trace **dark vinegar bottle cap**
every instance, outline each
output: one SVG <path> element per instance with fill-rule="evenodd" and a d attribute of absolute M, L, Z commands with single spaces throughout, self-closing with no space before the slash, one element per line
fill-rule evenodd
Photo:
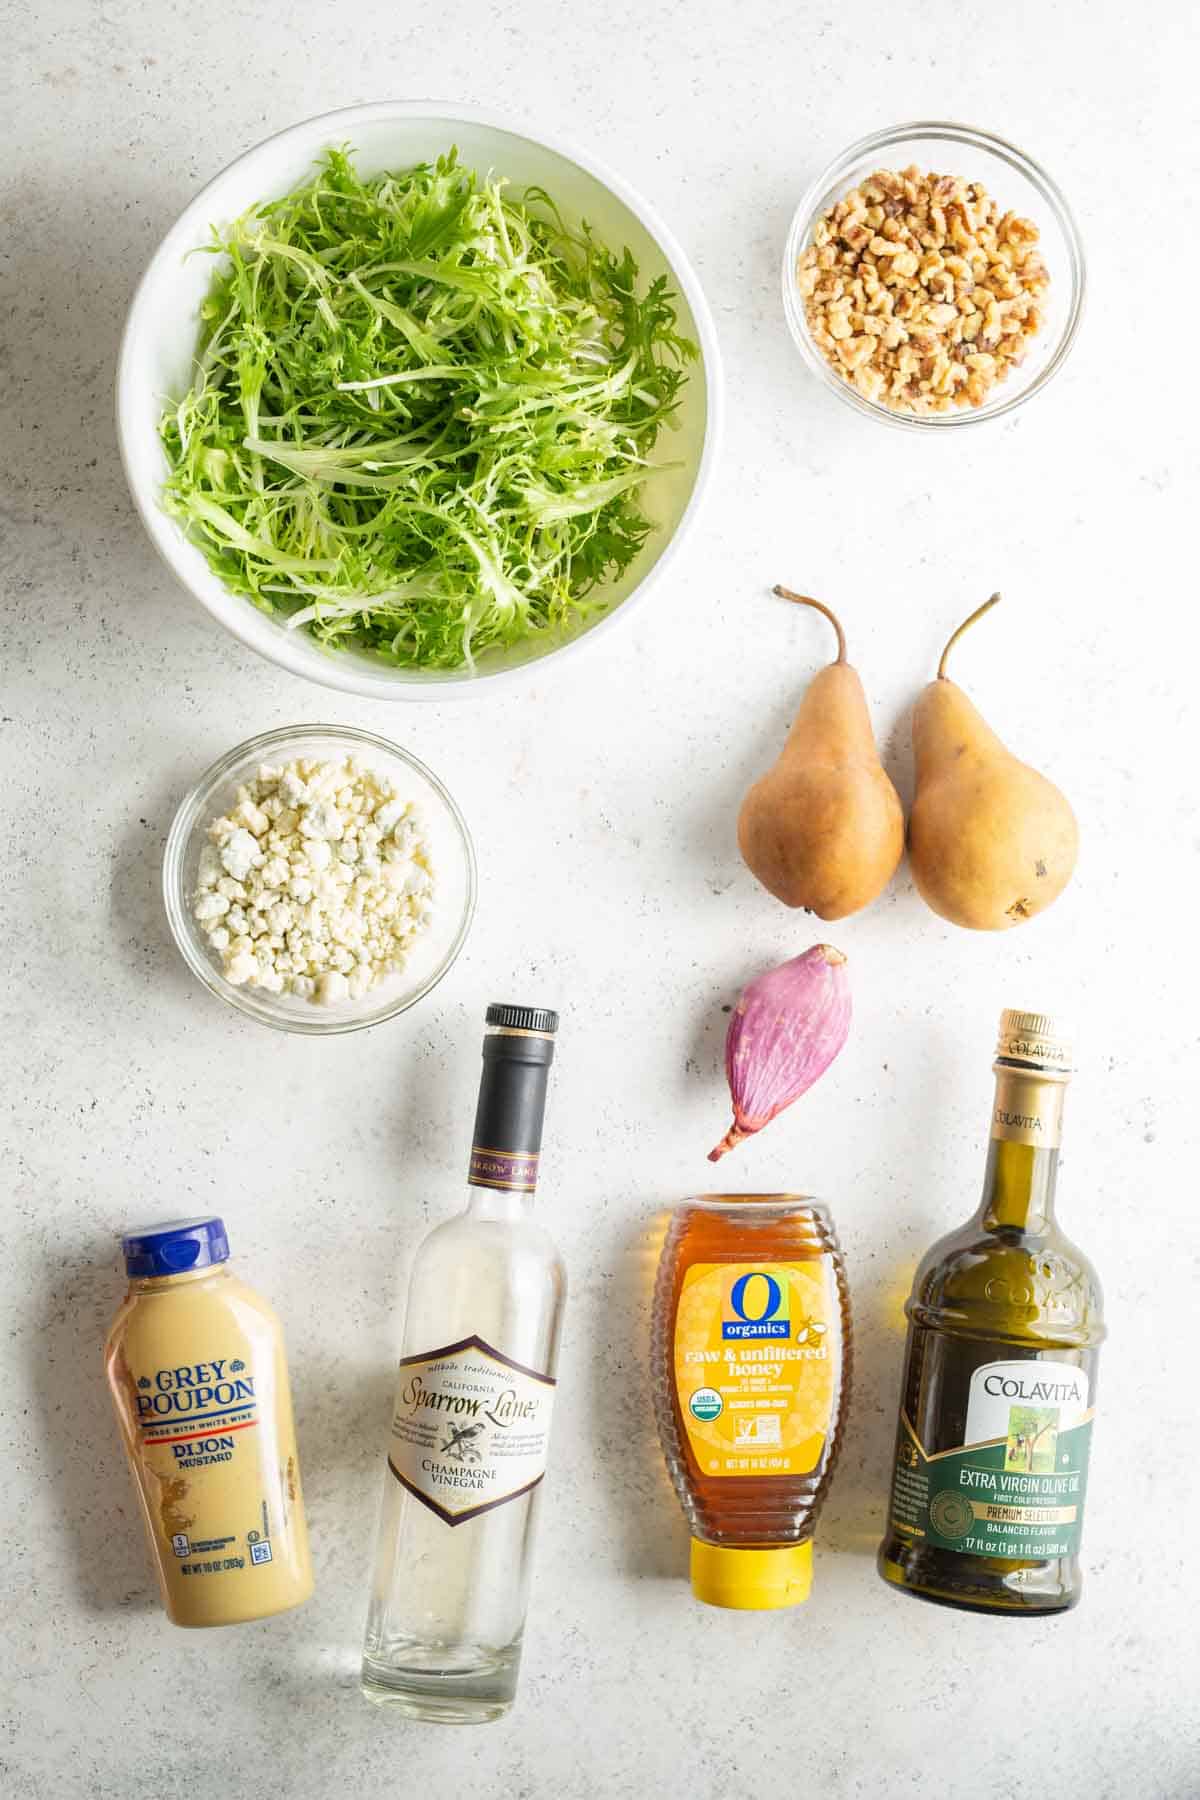
<path fill-rule="evenodd" d="M 553 1010 L 495 1003 L 486 1008 L 487 1031 L 482 1046 L 483 1068 L 475 1124 L 469 1180 L 474 1185 L 532 1192 L 536 1182 L 549 1072 L 554 1056 L 558 1016 Z"/>
<path fill-rule="evenodd" d="M 495 1003 L 488 1006 L 486 1014 L 486 1024 L 491 1027 L 520 1031 L 526 1031 L 552 1035 L 557 1032 L 559 1021 L 557 1013 L 552 1010 L 505 1004 Z"/>

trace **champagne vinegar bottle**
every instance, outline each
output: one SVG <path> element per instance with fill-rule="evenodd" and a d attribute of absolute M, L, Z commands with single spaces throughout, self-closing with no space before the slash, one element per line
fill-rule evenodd
<path fill-rule="evenodd" d="M 516 1689 L 539 1500 L 546 1461 L 566 1275 L 558 1251 L 532 1213 L 547 1084 L 558 1020 L 553 1012 L 525 1007 L 489 1006 L 466 1209 L 427 1234 L 414 1261 L 391 1433 L 362 1671 L 364 1695 L 413 1718 L 464 1723 L 498 1718 L 510 1708 Z"/>
<path fill-rule="evenodd" d="M 888 1533 L 879 1553 L 879 1571 L 890 1584 L 916 1597 L 967 1610 L 1032 1616 L 1063 1612 L 1076 1604 L 1081 1590 L 1079 1559 L 1099 1347 L 1104 1335 L 1100 1285 L 1088 1259 L 1063 1235 L 1053 1215 L 1063 1098 L 1070 1075 L 1070 1048 L 1046 1016 L 1008 1010 L 1001 1017 L 990 1147 L 980 1208 L 968 1223 L 933 1246 L 920 1264 L 906 1308 L 909 1324 Z"/>

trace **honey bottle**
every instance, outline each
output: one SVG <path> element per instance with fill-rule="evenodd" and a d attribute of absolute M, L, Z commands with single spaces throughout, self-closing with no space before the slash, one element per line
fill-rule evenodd
<path fill-rule="evenodd" d="M 712 1195 L 688 1200 L 674 1211 L 662 1251 L 653 1307 L 652 1364 L 655 1406 L 665 1458 L 691 1531 L 691 1583 L 696 1598 L 711 1605 L 750 1610 L 783 1608 L 805 1601 L 811 1588 L 812 1534 L 843 1437 L 850 1382 L 851 1332 L 847 1284 L 842 1256 L 827 1207 L 804 1195 Z"/>

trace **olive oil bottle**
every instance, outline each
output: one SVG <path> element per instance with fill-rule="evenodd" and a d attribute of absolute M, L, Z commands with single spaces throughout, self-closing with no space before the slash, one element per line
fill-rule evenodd
<path fill-rule="evenodd" d="M 937 1242 L 919 1265 L 906 1309 L 909 1326 L 888 1531 L 879 1553 L 879 1572 L 890 1584 L 915 1597 L 969 1610 L 1039 1616 L 1069 1610 L 1081 1595 L 1079 1552 L 1094 1404 L 1098 1348 L 1104 1336 L 1101 1289 L 1088 1259 L 1062 1234 L 1053 1215 L 1062 1108 L 1070 1071 L 1070 1049 L 1049 1017 L 1010 1009 L 1001 1016 L 991 1137 L 982 1200 L 971 1222 Z"/>

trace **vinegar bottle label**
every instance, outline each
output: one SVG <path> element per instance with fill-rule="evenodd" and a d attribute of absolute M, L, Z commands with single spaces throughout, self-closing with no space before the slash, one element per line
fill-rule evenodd
<path fill-rule="evenodd" d="M 388 1460 L 391 1476 L 448 1525 L 455 1526 L 530 1492 L 544 1478 L 555 1384 L 551 1376 L 519 1366 L 476 1335 L 455 1344 L 401 1360 Z"/>
<path fill-rule="evenodd" d="M 795 1262 L 693 1264 L 684 1277 L 676 1315 L 673 1367 L 680 1417 L 700 1473 L 715 1477 L 809 1474 L 820 1464 L 828 1434 L 837 1390 L 837 1366 L 827 1334 L 834 1325 L 833 1350 L 837 1350 L 838 1295 L 829 1257 Z"/>

